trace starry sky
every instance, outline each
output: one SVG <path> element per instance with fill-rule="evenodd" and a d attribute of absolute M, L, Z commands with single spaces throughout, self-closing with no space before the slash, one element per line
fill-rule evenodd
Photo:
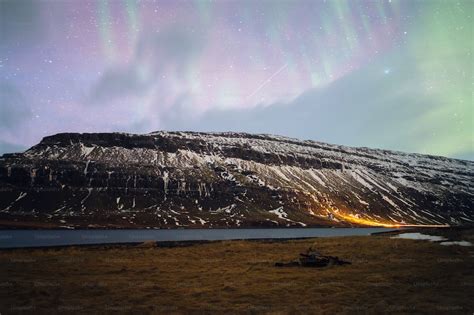
<path fill-rule="evenodd" d="M 247 0 L 197 1 L 69 0 L 0 0 L 0 153 L 20 151 L 38 142 L 44 136 L 61 132 L 123 132 L 146 133 L 157 130 L 233 131 L 271 133 L 344 145 L 373 147 L 446 156 L 474 160 L 473 69 L 473 22 L 474 0 Z"/>

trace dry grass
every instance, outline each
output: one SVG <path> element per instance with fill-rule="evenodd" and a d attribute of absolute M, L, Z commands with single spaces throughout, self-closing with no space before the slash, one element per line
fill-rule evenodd
<path fill-rule="evenodd" d="M 474 249 L 468 247 L 442 246 L 424 241 L 396 240 L 381 236 L 374 237 L 347 237 L 277 242 L 229 241 L 173 248 L 119 247 L 109 247 L 21 250 L 0 252 L 0 313 L 24 310 L 49 313 L 60 311 L 101 312 L 166 313 L 230 311 L 248 313 L 376 313 L 385 312 L 404 313 L 408 312 L 427 313 L 472 313 L 474 309 L 474 278 L 473 269 Z M 275 268 L 273 262 L 296 259 L 298 253 L 313 245 L 323 253 L 353 261 L 351 265 L 323 269 L 301 268 Z"/>

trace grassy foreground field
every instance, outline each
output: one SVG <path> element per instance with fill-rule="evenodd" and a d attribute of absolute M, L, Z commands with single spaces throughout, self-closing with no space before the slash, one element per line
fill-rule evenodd
<path fill-rule="evenodd" d="M 279 241 L 229 241 L 173 247 L 106 246 L 0 251 L 0 313 L 29 312 L 55 313 L 60 312 L 129 313 L 158 313 L 221 312 L 225 310 L 238 313 L 387 313 L 474 313 L 474 247 L 447 246 L 421 241 L 391 239 L 387 236 L 368 236 Z M 309 268 L 274 268 L 274 262 L 293 260 L 303 251 L 312 245 L 323 253 L 351 261 L 352 265 L 330 267 L 321 269 Z M 464 239 L 472 241 L 472 234 L 463 234 Z"/>

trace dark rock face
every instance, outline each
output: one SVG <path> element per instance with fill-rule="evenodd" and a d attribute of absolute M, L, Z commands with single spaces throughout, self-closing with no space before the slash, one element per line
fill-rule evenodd
<path fill-rule="evenodd" d="M 4 226 L 22 224 L 76 227 L 239 227 L 279 226 L 346 226 L 350 225 L 441 224 L 460 225 L 474 223 L 473 184 L 474 177 L 473 162 L 439 157 L 362 148 L 353 148 L 275 136 L 227 133 L 157 132 L 145 135 L 113 133 L 82 134 L 68 133 L 47 137 L 23 154 L 6 154 L 0 160 L 0 221 Z"/>

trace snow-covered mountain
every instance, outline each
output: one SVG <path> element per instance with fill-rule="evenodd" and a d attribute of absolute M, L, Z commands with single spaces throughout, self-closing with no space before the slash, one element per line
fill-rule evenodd
<path fill-rule="evenodd" d="M 158 132 L 142 135 L 115 133 L 102 133 L 88 134 L 64 133 L 44 138 L 39 144 L 21 154 L 6 154 L 0 160 L 0 220 L 3 225 L 22 225 L 88 227 L 228 227 L 273 226 L 340 226 L 357 225 L 438 224 L 461 225 L 474 223 L 473 182 L 474 177 L 473 162 L 441 157 L 362 148 L 355 148 L 269 135 L 235 133 Z"/>

